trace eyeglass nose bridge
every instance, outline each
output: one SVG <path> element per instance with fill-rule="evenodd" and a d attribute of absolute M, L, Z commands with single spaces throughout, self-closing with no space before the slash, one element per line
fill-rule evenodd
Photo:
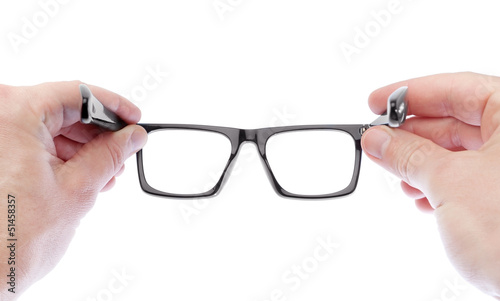
<path fill-rule="evenodd" d="M 240 136 L 243 140 L 240 139 L 240 144 L 243 142 L 252 142 L 256 143 L 257 141 L 257 130 L 255 129 L 245 129 L 241 131 L 242 133 L 242 135 Z"/>
<path fill-rule="evenodd" d="M 220 182 L 216 187 L 217 193 L 224 187 L 229 178 L 231 178 L 234 166 L 236 165 L 240 155 L 240 151 L 243 145 L 247 143 L 255 145 L 259 160 L 270 183 L 274 191 L 283 196 L 286 192 L 279 185 L 273 173 L 266 156 L 265 146 L 267 140 L 273 133 L 272 129 L 263 128 L 261 129 L 241 129 L 239 133 L 239 137 L 237 145 L 233 145 L 233 153 L 230 159 Z"/>
<path fill-rule="evenodd" d="M 240 130 L 239 139 L 237 148 L 239 149 L 242 144 L 246 142 L 249 142 L 254 143 L 261 157 L 265 156 L 265 144 L 267 140 L 272 133 L 273 132 L 270 133 L 266 132 L 267 128 L 262 128 L 264 129 L 244 129 Z"/>

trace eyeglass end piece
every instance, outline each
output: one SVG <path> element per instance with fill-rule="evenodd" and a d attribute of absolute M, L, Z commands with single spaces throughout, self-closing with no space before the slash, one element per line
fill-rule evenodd
<path fill-rule="evenodd" d="M 92 93 L 88 86 L 81 84 L 79 87 L 82 98 L 81 118 L 81 122 L 85 124 L 94 124 L 104 129 L 112 131 L 117 131 L 121 129 L 127 125 L 122 119 L 113 112 L 106 108 Z"/>
<path fill-rule="evenodd" d="M 399 127 L 406 120 L 408 105 L 405 98 L 408 90 L 408 86 L 402 86 L 396 90 L 388 97 L 387 104 L 387 111 L 371 123 L 370 126 L 383 125 L 387 125 L 391 127 Z"/>

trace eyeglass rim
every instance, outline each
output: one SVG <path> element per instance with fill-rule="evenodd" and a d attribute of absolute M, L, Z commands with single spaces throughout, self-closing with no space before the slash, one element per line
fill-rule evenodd
<path fill-rule="evenodd" d="M 138 151 L 136 155 L 139 180 L 141 188 L 144 192 L 157 196 L 175 198 L 203 198 L 216 196 L 220 191 L 225 182 L 229 177 L 231 168 L 239 152 L 241 145 L 246 142 L 252 142 L 257 145 L 258 151 L 265 168 L 264 168 L 273 188 L 279 196 L 298 199 L 325 199 L 344 196 L 353 193 L 356 189 L 359 177 L 362 153 L 361 148 L 361 136 L 367 125 L 361 124 L 338 124 L 296 125 L 250 129 L 245 129 L 230 127 L 208 125 L 188 124 L 171 124 L 149 123 L 140 123 L 138 125 L 143 127 L 148 134 L 158 130 L 168 129 L 191 130 L 196 130 L 207 131 L 221 134 L 227 137 L 231 144 L 231 154 L 217 183 L 209 190 L 203 193 L 189 194 L 181 194 L 164 192 L 156 189 L 149 185 L 145 177 L 142 150 Z M 283 188 L 279 183 L 274 175 L 267 158 L 266 151 L 266 145 L 269 138 L 275 134 L 292 131 L 299 131 L 301 130 L 335 130 L 342 131 L 348 134 L 353 138 L 355 147 L 355 160 L 353 172 L 350 182 L 344 189 L 333 193 L 312 195 L 298 194 L 292 193 Z"/>

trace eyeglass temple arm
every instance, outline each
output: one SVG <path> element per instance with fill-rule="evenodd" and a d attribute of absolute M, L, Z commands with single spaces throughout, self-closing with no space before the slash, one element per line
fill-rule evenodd
<path fill-rule="evenodd" d="M 79 87 L 82 98 L 81 122 L 85 124 L 94 124 L 100 127 L 110 131 L 117 131 L 127 126 L 127 123 L 125 122 L 118 116 L 113 112 L 107 109 L 92 93 L 89 88 L 85 85 L 81 84 Z"/>
<path fill-rule="evenodd" d="M 86 85 L 83 84 L 79 86 L 82 99 L 81 122 L 85 124 L 95 124 L 102 128 L 112 131 L 117 131 L 125 127 L 127 123 L 114 113 L 106 108 L 92 93 Z M 362 135 L 369 127 L 380 125 L 387 125 L 391 127 L 398 127 L 405 122 L 407 114 L 408 106 L 405 97 L 408 89 L 407 85 L 399 88 L 388 97 L 387 104 L 387 111 L 371 123 L 363 126 L 360 130 Z"/>
<path fill-rule="evenodd" d="M 387 125 L 391 127 L 398 127 L 405 122 L 407 116 L 408 106 L 407 102 L 405 98 L 407 93 L 408 87 L 404 86 L 399 88 L 395 91 L 388 97 L 387 104 L 387 110 L 381 115 L 371 123 L 363 126 L 361 130 L 361 135 L 369 128 L 373 126 L 382 125 Z"/>

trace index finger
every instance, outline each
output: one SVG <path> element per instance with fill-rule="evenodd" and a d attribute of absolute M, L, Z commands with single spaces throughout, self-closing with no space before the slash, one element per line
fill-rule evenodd
<path fill-rule="evenodd" d="M 56 135 L 61 128 L 69 126 L 80 121 L 82 101 L 79 86 L 81 81 L 72 81 L 70 82 L 60 82 L 46 83 L 31 87 L 30 88 L 32 94 L 29 100 L 35 114 L 39 116 L 53 136 Z M 138 107 L 120 95 L 96 86 L 88 85 L 94 95 L 109 109 L 117 114 L 126 122 L 130 124 L 137 123 L 140 119 L 141 113 Z"/>
<path fill-rule="evenodd" d="M 487 102 L 500 83 L 500 78 L 467 72 L 461 73 L 440 74 L 424 77 L 412 79 L 387 86 L 372 92 L 369 98 L 369 106 L 373 112 L 380 114 L 385 111 L 387 104 L 387 98 L 394 90 L 405 85 L 409 87 L 406 96 L 409 108 L 408 115 L 416 115 L 426 117 L 453 117 L 471 125 L 480 125 L 482 116 Z"/>

